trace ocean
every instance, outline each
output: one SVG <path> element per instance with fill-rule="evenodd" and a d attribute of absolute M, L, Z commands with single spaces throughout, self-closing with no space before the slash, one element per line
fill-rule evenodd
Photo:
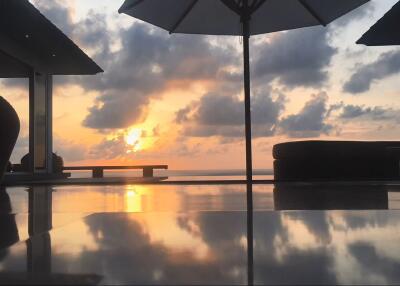
<path fill-rule="evenodd" d="M 224 169 L 220 170 L 154 170 L 154 176 L 159 177 L 168 177 L 168 180 L 174 181 L 177 180 L 185 181 L 192 180 L 244 180 L 246 175 L 245 170 L 241 170 L 235 169 L 231 170 L 229 169 Z M 105 170 L 104 175 L 106 177 L 142 177 L 142 171 L 138 170 L 120 170 L 122 171 Z M 273 169 L 254 169 L 253 172 L 253 178 L 259 180 L 266 180 L 273 179 Z M 92 176 L 91 171 L 73 171 L 71 177 L 74 178 L 83 178 Z"/>

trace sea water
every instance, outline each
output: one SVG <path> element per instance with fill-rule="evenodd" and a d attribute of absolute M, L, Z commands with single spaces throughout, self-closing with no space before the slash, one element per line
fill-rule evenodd
<path fill-rule="evenodd" d="M 154 170 L 154 176 L 161 177 L 168 177 L 168 180 L 179 180 L 183 181 L 198 180 L 244 180 L 246 176 L 245 170 L 231 169 L 233 170 L 226 169 L 221 170 Z M 106 177 L 142 177 L 142 170 L 105 170 L 104 175 Z M 257 180 L 266 180 L 273 179 L 273 170 L 269 169 L 257 169 L 253 171 L 253 178 Z M 91 171 L 73 171 L 71 177 L 74 178 L 83 178 L 92 176 Z"/>

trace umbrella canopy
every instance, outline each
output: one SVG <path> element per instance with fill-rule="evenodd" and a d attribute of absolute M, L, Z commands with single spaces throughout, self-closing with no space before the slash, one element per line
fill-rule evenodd
<path fill-rule="evenodd" d="M 392 9 L 388 12 L 361 37 L 357 42 L 357 44 L 363 44 L 367 46 L 379 46 L 400 45 L 400 1 L 394 5 Z"/>
<path fill-rule="evenodd" d="M 244 71 L 245 116 L 246 150 L 246 163 L 247 181 L 251 183 L 252 179 L 251 121 L 250 94 L 249 42 L 250 35 L 266 33 L 319 25 L 325 26 L 337 18 L 364 4 L 370 0 L 126 0 L 118 11 L 124 13 L 164 29 L 172 33 L 200 34 L 215 35 L 243 35 Z"/>
<path fill-rule="evenodd" d="M 219 35 L 243 35 L 241 19 L 246 12 L 251 19 L 251 24 L 249 28 L 249 34 L 254 35 L 318 25 L 326 25 L 336 19 L 368 1 L 369 0 L 250 0 L 246 1 L 240 0 L 126 0 L 119 11 L 162 28 L 172 33 Z M 249 2 L 246 10 L 244 2 Z"/>

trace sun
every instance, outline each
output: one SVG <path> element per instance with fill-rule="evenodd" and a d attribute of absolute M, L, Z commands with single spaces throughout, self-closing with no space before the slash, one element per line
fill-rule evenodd
<path fill-rule="evenodd" d="M 141 142 L 140 142 L 142 135 L 142 130 L 138 128 L 134 128 L 129 130 L 128 130 L 126 134 L 125 135 L 125 141 L 127 145 L 129 148 L 126 153 L 137 152 L 141 150 Z"/>

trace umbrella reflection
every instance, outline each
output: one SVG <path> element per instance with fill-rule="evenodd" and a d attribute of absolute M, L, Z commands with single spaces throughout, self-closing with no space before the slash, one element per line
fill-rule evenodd
<path fill-rule="evenodd" d="M 248 183 L 247 186 L 247 193 L 246 191 L 247 197 L 247 243 L 247 252 L 248 258 L 247 262 L 248 272 L 248 285 L 254 285 L 254 260 L 253 253 L 254 249 L 253 242 L 254 244 L 253 235 L 253 212 L 252 187 L 253 187 L 251 183 Z"/>

